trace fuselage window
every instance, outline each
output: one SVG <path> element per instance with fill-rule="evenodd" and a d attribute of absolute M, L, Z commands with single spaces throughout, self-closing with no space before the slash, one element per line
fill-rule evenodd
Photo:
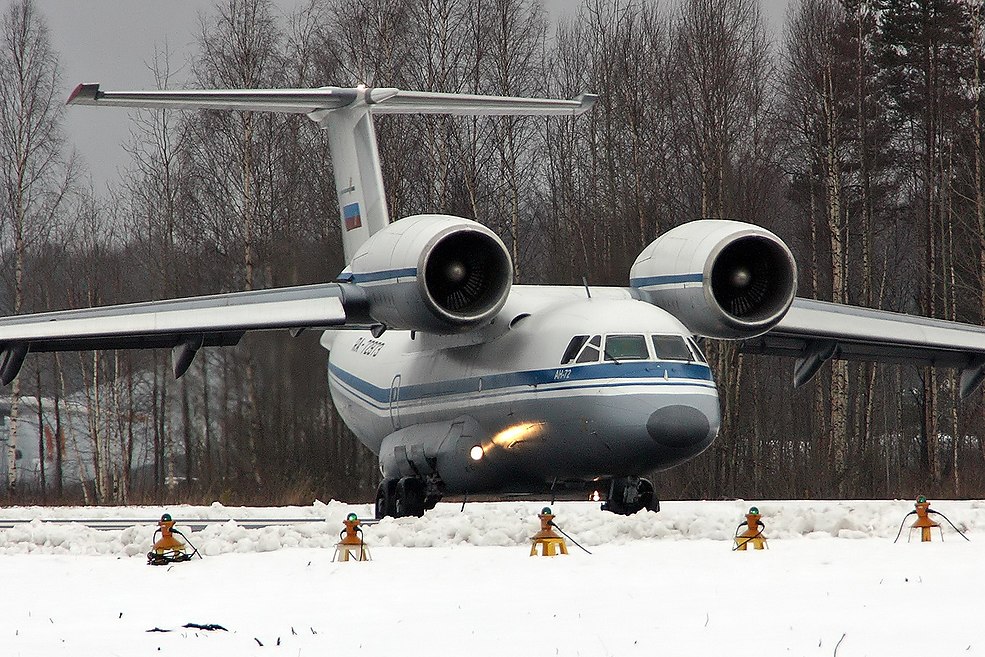
<path fill-rule="evenodd" d="M 582 350 L 575 363 L 583 363 L 598 362 L 601 351 L 600 347 L 601 343 L 601 337 L 597 335 L 592 337 Z"/>
<path fill-rule="evenodd" d="M 606 335 L 605 352 L 606 359 L 623 360 L 648 360 L 649 354 L 644 335 Z"/>
<path fill-rule="evenodd" d="M 561 360 L 561 365 L 573 362 L 575 358 L 588 339 L 588 335 L 583 335 L 581 336 L 576 336 L 571 340 L 564 353 Z"/>
<path fill-rule="evenodd" d="M 690 361 L 694 360 L 692 353 L 686 344 L 682 336 L 674 335 L 653 335 L 652 340 L 656 354 L 657 360 L 673 360 Z"/>
<path fill-rule="evenodd" d="M 707 362 L 700 348 L 694 340 L 688 337 L 687 342 L 691 349 L 696 360 L 701 363 L 705 363 Z"/>

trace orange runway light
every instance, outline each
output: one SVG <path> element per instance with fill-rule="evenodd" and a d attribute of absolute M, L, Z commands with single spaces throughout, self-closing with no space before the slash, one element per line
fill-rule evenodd
<path fill-rule="evenodd" d="M 761 519 L 761 515 L 757 507 L 751 507 L 749 511 L 746 515 L 746 520 L 738 525 L 734 539 L 735 544 L 733 551 L 740 550 L 745 551 L 750 541 L 756 550 L 761 550 L 768 547 L 767 540 L 763 533 L 765 526 Z M 746 528 L 740 535 L 738 532 L 744 525 Z"/>
<path fill-rule="evenodd" d="M 915 511 L 917 518 L 911 526 L 910 534 L 908 537 L 908 543 L 912 535 L 913 529 L 920 529 L 921 542 L 930 542 L 932 538 L 932 528 L 937 527 L 943 541 L 943 533 L 939 523 L 933 520 L 929 517 L 930 509 L 930 504 L 926 497 L 921 495 L 917 500 L 915 504 Z"/>
<path fill-rule="evenodd" d="M 541 528 L 532 538 L 531 550 L 529 556 L 535 556 L 538 552 L 538 545 L 541 549 L 541 556 L 555 556 L 560 553 L 564 555 L 568 554 L 566 543 L 564 539 L 553 530 L 553 520 L 555 516 L 549 507 L 544 507 L 542 511 L 538 516 L 541 524 Z"/>
<path fill-rule="evenodd" d="M 151 550 L 147 555 L 149 565 L 165 565 L 173 563 L 178 563 L 190 560 L 192 555 L 187 554 L 185 544 L 176 538 L 174 534 L 182 535 L 179 531 L 174 529 L 175 522 L 169 514 L 165 512 L 158 524 L 158 528 L 155 532 L 155 537 L 160 533 L 160 538 L 156 540 Z"/>
<path fill-rule="evenodd" d="M 340 535 L 340 540 L 337 544 L 332 561 L 347 562 L 351 560 L 358 561 L 371 561 L 370 552 L 363 539 L 359 520 L 355 513 L 350 513 L 344 523 L 344 528 Z"/>

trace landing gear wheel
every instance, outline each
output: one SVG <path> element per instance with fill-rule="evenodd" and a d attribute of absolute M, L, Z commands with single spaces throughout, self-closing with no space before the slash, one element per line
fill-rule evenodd
<path fill-rule="evenodd" d="M 658 499 L 655 499 L 655 493 L 653 484 L 647 479 L 641 477 L 637 488 L 640 504 L 640 509 L 643 509 L 656 512 L 660 512 L 660 503 Z"/>
<path fill-rule="evenodd" d="M 601 510 L 623 515 L 632 515 L 643 509 L 656 511 L 660 509 L 659 500 L 655 499 L 653 483 L 646 479 L 637 477 L 623 477 L 613 479 L 610 488 L 609 499 L 601 505 Z"/>
<path fill-rule="evenodd" d="M 440 500 L 441 498 L 441 494 L 427 494 L 424 499 L 424 509 L 425 511 L 433 509 Z"/>
<path fill-rule="evenodd" d="M 403 477 L 396 483 L 395 512 L 396 517 L 423 516 L 425 511 L 425 498 L 426 488 L 425 484 L 421 479 L 414 477 Z"/>
<path fill-rule="evenodd" d="M 378 487 L 375 503 L 375 518 L 379 520 L 387 516 L 396 517 L 395 503 L 396 497 L 397 480 L 389 479 L 381 482 Z"/>

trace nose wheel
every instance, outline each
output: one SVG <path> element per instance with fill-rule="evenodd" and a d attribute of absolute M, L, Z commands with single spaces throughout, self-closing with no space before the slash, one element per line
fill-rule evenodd
<path fill-rule="evenodd" d="M 643 510 L 660 511 L 660 505 L 659 501 L 655 496 L 653 484 L 648 479 L 637 477 L 613 478 L 610 485 L 609 499 L 601 505 L 601 510 L 623 515 L 631 515 Z"/>

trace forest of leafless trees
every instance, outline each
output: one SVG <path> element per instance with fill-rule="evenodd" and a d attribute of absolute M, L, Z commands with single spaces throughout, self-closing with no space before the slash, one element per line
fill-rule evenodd
<path fill-rule="evenodd" d="M 145 57 L 161 88 L 350 86 L 358 83 L 430 91 L 571 97 L 585 91 L 601 95 L 595 110 L 577 119 L 386 117 L 376 119 L 391 216 L 432 210 L 473 218 L 495 229 L 512 251 L 520 283 L 626 285 L 634 257 L 661 231 L 700 217 L 725 217 L 764 225 L 789 243 L 800 263 L 800 296 L 985 324 L 984 0 L 792 0 L 781 34 L 769 32 L 760 0 L 582 0 L 580 8 L 555 25 L 538 0 L 310 0 L 286 16 L 269 0 L 218 0 L 202 21 L 192 65 L 183 68 L 164 47 L 149 46 Z M 63 128 L 57 45 L 32 0 L 4 0 L 0 38 L 0 307 L 8 314 L 333 280 L 342 267 L 338 214 L 326 137 L 303 117 L 243 113 L 134 111 L 129 164 L 109 194 L 96 196 Z M 31 354 L 4 399 L 8 463 L 28 438 L 40 458 L 28 478 L 9 468 L 0 499 L 112 503 L 179 499 L 266 502 L 369 498 L 377 483 L 376 459 L 351 436 L 332 408 L 317 335 L 251 334 L 238 347 L 204 350 L 183 378 L 174 381 L 167 352 Z M 985 410 L 982 391 L 959 403 L 956 371 L 833 361 L 803 388 L 793 389 L 791 360 L 742 354 L 739 344 L 705 342 L 720 385 L 724 425 L 717 442 L 699 459 L 653 478 L 662 498 L 985 496 Z"/>

